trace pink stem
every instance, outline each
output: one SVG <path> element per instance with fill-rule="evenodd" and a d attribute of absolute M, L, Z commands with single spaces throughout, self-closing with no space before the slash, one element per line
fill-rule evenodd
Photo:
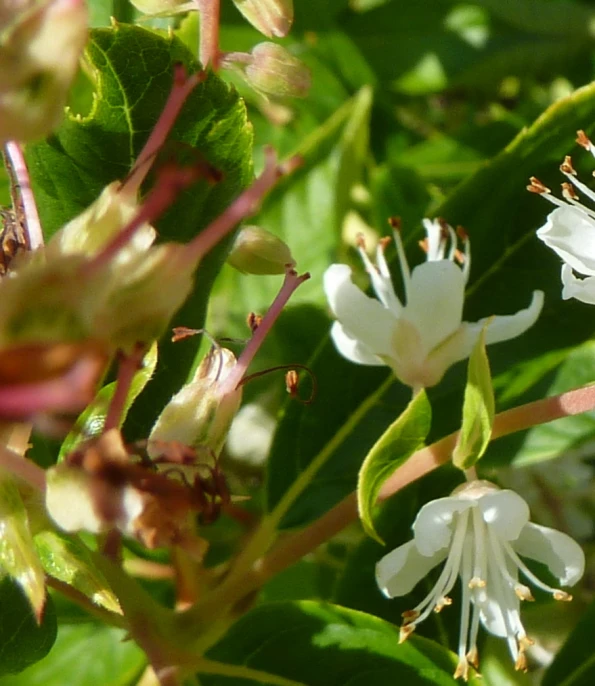
<path fill-rule="evenodd" d="M 84 266 L 85 276 L 89 276 L 96 270 L 101 268 L 112 259 L 123 248 L 129 243 L 137 230 L 145 223 L 153 223 L 173 202 L 179 193 L 194 182 L 200 175 L 200 170 L 196 168 L 178 168 L 170 166 L 162 168 L 156 184 L 142 204 L 137 214 L 104 249 Z"/>
<path fill-rule="evenodd" d="M 187 77 L 185 67 L 181 64 L 175 65 L 173 85 L 167 101 L 161 114 L 139 156 L 131 173 L 122 186 L 122 192 L 129 192 L 136 194 L 147 173 L 154 161 L 155 157 L 167 138 L 183 105 L 191 91 L 204 79 L 206 74 L 202 72 Z"/>
<path fill-rule="evenodd" d="M 220 0 L 195 0 L 200 16 L 199 58 L 202 66 L 205 70 L 210 63 L 212 71 L 218 71 L 220 59 L 219 40 L 220 6 Z"/>
<path fill-rule="evenodd" d="M 38 491 L 44 492 L 46 487 L 45 471 L 30 460 L 0 445 L 0 468 L 20 478 L 28 483 Z"/>
<path fill-rule="evenodd" d="M 28 239 L 29 249 L 34 250 L 42 246 L 44 242 L 39 216 L 34 196 L 31 187 L 29 174 L 20 144 L 14 141 L 8 141 L 5 146 L 6 153 L 8 157 L 18 184 L 25 217 L 25 229 Z"/>
<path fill-rule="evenodd" d="M 236 227 L 238 223 L 255 212 L 266 193 L 275 185 L 280 176 L 293 170 L 297 163 L 297 159 L 293 159 L 285 166 L 279 167 L 276 162 L 276 155 L 272 149 L 267 148 L 265 152 L 265 167 L 262 173 L 251 186 L 238 196 L 236 200 L 216 219 L 197 236 L 187 247 L 187 259 L 191 261 L 198 261 L 214 247 L 222 238 Z"/>
<path fill-rule="evenodd" d="M 311 525 L 286 537 L 267 555 L 263 558 L 247 573 L 242 581 L 244 595 L 252 593 L 269 579 L 293 564 L 341 531 L 358 518 L 357 497 L 354 491 Z M 595 409 L 595 384 L 572 390 L 557 396 L 543 399 L 499 413 L 495 418 L 492 437 L 494 439 L 547 422 Z M 395 471 L 383 485 L 377 500 L 383 501 L 394 495 L 403 488 L 449 460 L 458 437 L 458 431 L 415 453 L 409 460 Z"/>
<path fill-rule="evenodd" d="M 111 400 L 104 424 L 103 431 L 106 432 L 111 429 L 119 427 L 122 420 L 126 405 L 128 394 L 135 375 L 141 366 L 145 348 L 142 344 L 137 344 L 131 354 L 127 355 L 123 355 L 119 363 L 115 392 Z"/>
<path fill-rule="evenodd" d="M 271 306 L 256 329 L 239 358 L 237 364 L 221 384 L 219 392 L 222 396 L 233 391 L 237 387 L 258 350 L 293 293 L 299 285 L 310 278 L 310 274 L 299 275 L 292 269 L 288 269 L 282 286 Z"/>

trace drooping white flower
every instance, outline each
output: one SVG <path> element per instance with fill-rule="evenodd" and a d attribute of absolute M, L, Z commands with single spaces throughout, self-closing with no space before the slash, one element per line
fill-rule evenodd
<path fill-rule="evenodd" d="M 564 262 L 561 274 L 563 286 L 562 297 L 566 299 L 574 298 L 589 304 L 595 304 L 595 211 L 580 202 L 576 189 L 595 204 L 595 193 L 578 179 L 570 157 L 567 155 L 560 169 L 569 181 L 562 184 L 563 199 L 556 198 L 548 188 L 533 176 L 527 190 L 541 195 L 557 206 L 548 216 L 545 224 L 537 232 L 537 236 L 560 256 Z M 577 142 L 595 156 L 595 146 L 582 131 L 578 131 Z M 578 279 L 574 272 L 582 275 Z"/>
<path fill-rule="evenodd" d="M 407 303 L 402 304 L 395 292 L 384 253 L 385 242 L 380 242 L 376 254 L 377 267 L 372 264 L 363 247 L 359 249 L 378 299 L 368 297 L 351 281 L 351 270 L 347 265 L 333 264 L 324 273 L 324 287 L 331 309 L 337 319 L 330 332 L 339 352 L 350 361 L 366 365 L 388 365 L 402 382 L 415 388 L 432 386 L 438 383 L 451 365 L 469 356 L 488 318 L 472 323 L 462 322 L 465 287 L 469 276 L 470 262 L 469 240 L 463 233 L 464 254 L 457 249 L 457 238 L 454 230 L 443 222 L 424 219 L 424 225 L 427 235 L 424 245 L 427 261 L 410 271 L 405 255 L 399 231 L 394 232 Z M 535 323 L 541 311 L 544 293 L 535 290 L 530 306 L 512 315 L 491 317 L 486 336 L 487 344 L 508 340 L 520 335 Z"/>
<path fill-rule="evenodd" d="M 431 613 L 451 604 L 448 595 L 460 576 L 462 587 L 462 606 L 456 677 L 467 678 L 470 663 L 477 667 L 477 637 L 480 622 L 491 634 L 506 638 L 516 669 L 526 670 L 525 650 L 533 643 L 526 633 L 520 618 L 520 600 L 533 600 L 529 587 L 519 581 L 519 572 L 533 586 L 551 594 L 555 599 L 567 601 L 572 599 L 568 593 L 548 586 L 530 571 L 520 556 L 545 564 L 562 585 L 571 586 L 579 580 L 584 572 L 585 558 L 581 547 L 566 534 L 529 522 L 529 509 L 525 501 L 513 491 L 500 489 L 488 481 L 472 481 L 458 488 L 451 496 L 432 501 L 421 508 L 413 525 L 414 538 L 382 558 L 377 564 L 376 576 L 379 587 L 387 597 L 405 596 L 438 564 L 446 562 L 433 589 L 417 607 L 403 614 L 404 620 L 401 630 L 401 641 L 405 640 Z"/>

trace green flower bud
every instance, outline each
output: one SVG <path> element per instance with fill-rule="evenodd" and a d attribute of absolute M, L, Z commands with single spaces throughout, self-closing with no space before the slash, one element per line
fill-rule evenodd
<path fill-rule="evenodd" d="M 298 59 L 292 55 L 283 47 L 274 43 L 266 42 L 256 45 L 251 52 L 251 60 L 244 69 L 245 78 L 252 87 L 267 96 L 284 97 L 306 97 L 311 84 L 311 77 L 309 69 Z"/>
<path fill-rule="evenodd" d="M 250 23 L 265 36 L 270 37 L 284 37 L 289 33 L 293 20 L 293 0 L 233 0 L 237 8 Z"/>
<path fill-rule="evenodd" d="M 240 406 L 242 394 L 241 386 L 231 391 L 221 394 L 221 386 L 237 362 L 233 352 L 224 348 L 213 348 L 205 357 L 197 370 L 193 381 L 182 388 L 166 406 L 154 425 L 150 435 L 148 452 L 151 457 L 157 457 L 160 453 L 160 443 L 177 442 L 196 448 L 208 448 L 216 455 L 220 454 L 232 421 Z"/>
<path fill-rule="evenodd" d="M 46 256 L 49 261 L 58 255 L 77 254 L 92 257 L 100 252 L 133 218 L 140 209 L 134 195 L 122 191 L 120 182 L 113 182 L 107 186 L 93 203 L 78 216 L 73 219 L 53 235 L 46 248 Z M 135 233 L 128 245 L 119 251 L 112 262 L 117 265 L 126 264 L 135 256 L 148 250 L 156 238 L 156 231 L 148 224 L 143 224 Z"/>
<path fill-rule="evenodd" d="M 57 126 L 63 114 L 69 89 L 78 69 L 79 60 L 87 38 L 87 12 L 84 0 L 47 0 L 37 3 L 27 3 L 0 16 L 0 114 L 0 143 L 9 140 L 30 141 L 44 136 Z"/>
<path fill-rule="evenodd" d="M 287 266 L 295 267 L 295 262 L 287 245 L 280 239 L 269 231 L 257 226 L 245 226 L 238 233 L 227 259 L 228 264 L 243 273 L 263 275 L 270 274 L 284 274 Z"/>

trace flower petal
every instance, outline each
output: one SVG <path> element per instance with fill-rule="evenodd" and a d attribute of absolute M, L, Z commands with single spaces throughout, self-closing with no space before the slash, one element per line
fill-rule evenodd
<path fill-rule="evenodd" d="M 335 321 L 331 328 L 331 337 L 339 353 L 348 360 L 359 364 L 375 366 L 384 366 L 385 362 L 375 355 L 360 341 L 350 336 L 345 330 L 341 322 Z"/>
<path fill-rule="evenodd" d="M 391 342 L 393 330 L 396 320 L 395 316 L 378 301 L 365 295 L 351 280 L 351 270 L 347 265 L 333 264 L 326 271 L 324 275 L 324 289 L 333 313 L 343 326 L 348 335 L 360 341 L 372 354 L 390 357 L 392 352 Z"/>
<path fill-rule="evenodd" d="M 409 541 L 383 557 L 376 565 L 376 580 L 383 594 L 389 597 L 396 597 L 408 594 L 428 573 L 434 567 L 446 558 L 448 550 L 443 550 L 433 555 L 428 556 L 420 554 L 414 541 Z"/>
<path fill-rule="evenodd" d="M 496 532 L 499 538 L 508 541 L 516 541 L 529 521 L 530 514 L 528 505 L 522 497 L 510 490 L 491 491 L 477 500 L 484 520 L 488 526 Z"/>
<path fill-rule="evenodd" d="M 518 617 L 520 612 L 520 601 L 514 593 L 505 592 L 505 599 L 508 606 L 503 608 L 501 599 L 499 599 L 486 592 L 487 588 L 476 588 L 472 594 L 472 600 L 478 606 L 480 614 L 480 620 L 485 629 L 493 635 L 500 637 L 509 637 L 509 632 L 504 615 L 505 612 Z"/>
<path fill-rule="evenodd" d="M 426 362 L 428 378 L 436 379 L 426 385 L 433 385 L 439 382 L 446 370 L 455 363 L 469 356 L 485 324 L 491 318 L 484 318 L 475 323 L 464 322 L 454 334 L 431 352 Z M 542 291 L 534 291 L 532 301 L 529 307 L 520 311 L 513 315 L 492 317 L 486 331 L 486 343 L 491 344 L 507 340 L 519 336 L 534 324 L 541 312 L 544 295 Z"/>
<path fill-rule="evenodd" d="M 432 350 L 455 332 L 461 324 L 464 298 L 465 280 L 461 269 L 449 260 L 428 261 L 416 267 L 412 273 L 408 300 L 402 315 L 417 328 L 421 335 L 424 355 L 429 354 Z"/>
<path fill-rule="evenodd" d="M 537 231 L 537 236 L 575 270 L 582 274 L 589 275 L 595 275 L 595 221 L 579 208 L 574 206 L 566 206 L 557 208 L 548 215 L 545 225 Z"/>
<path fill-rule="evenodd" d="M 589 304 L 595 304 L 595 276 L 588 276 L 584 279 L 580 279 L 575 276 L 572 269 L 568 264 L 563 264 L 561 273 L 563 286 L 562 295 L 563 300 L 574 298 L 582 302 Z"/>
<path fill-rule="evenodd" d="M 569 536 L 559 531 L 532 523 L 528 523 L 524 528 L 513 546 L 519 555 L 533 559 L 546 565 L 553 575 L 557 577 L 562 585 L 573 585 L 583 576 L 585 564 L 585 555 L 580 546 Z"/>
<path fill-rule="evenodd" d="M 419 512 L 413 525 L 414 538 L 417 548 L 422 555 L 431 556 L 438 551 L 446 549 L 450 546 L 453 534 L 453 521 L 458 513 L 475 506 L 475 502 L 469 499 L 463 499 L 455 496 L 440 498 L 432 501 L 423 506 Z"/>

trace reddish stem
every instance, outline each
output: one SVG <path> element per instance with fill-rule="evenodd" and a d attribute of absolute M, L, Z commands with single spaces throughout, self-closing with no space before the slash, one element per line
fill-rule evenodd
<path fill-rule="evenodd" d="M 194 74 L 188 77 L 185 68 L 182 64 L 176 64 L 174 70 L 174 76 L 173 85 L 163 110 L 140 154 L 131 173 L 122 186 L 121 192 L 137 193 L 158 152 L 163 145 L 172 128 L 183 105 L 191 91 L 207 76 L 205 72 Z"/>
<path fill-rule="evenodd" d="M 263 198 L 273 187 L 281 176 L 292 171 L 299 162 L 296 157 L 283 166 L 278 166 L 276 162 L 276 155 L 272 149 L 268 148 L 265 151 L 265 166 L 262 173 L 249 188 L 242 192 L 230 206 L 195 238 L 187 247 L 187 260 L 192 261 L 198 261 L 214 247 L 221 239 L 235 228 L 239 222 L 256 212 Z"/>
<path fill-rule="evenodd" d="M 131 354 L 127 355 L 122 354 L 119 364 L 115 391 L 110 403 L 108 411 L 105 420 L 103 431 L 106 432 L 114 428 L 118 428 L 123 418 L 129 391 L 136 373 L 141 367 L 145 350 L 145 346 L 141 344 L 137 344 Z"/>
<path fill-rule="evenodd" d="M 251 593 L 276 574 L 290 566 L 344 529 L 358 517 L 357 497 L 354 491 L 319 519 L 304 529 L 288 536 L 266 556 L 260 560 L 244 578 L 242 595 Z M 572 390 L 557 396 L 543 399 L 499 413 L 495 418 L 492 435 L 494 439 L 544 423 L 595 409 L 595 384 Z M 395 471 L 383 485 L 378 500 L 383 501 L 394 495 L 403 488 L 449 460 L 458 437 L 458 431 L 415 453 L 409 460 Z"/>
<path fill-rule="evenodd" d="M 200 16 L 199 57 L 202 67 L 206 69 L 209 64 L 213 71 L 218 71 L 220 64 L 219 35 L 220 13 L 220 0 L 195 0 Z"/>
<path fill-rule="evenodd" d="M 84 275 L 87 277 L 113 259 L 116 254 L 128 244 L 137 230 L 145 223 L 152 223 L 172 204 L 179 193 L 193 183 L 201 175 L 201 169 L 192 167 L 186 168 L 178 168 L 174 166 L 170 166 L 161 168 L 159 177 L 155 186 L 144 201 L 136 215 L 101 251 L 84 266 Z"/>
<path fill-rule="evenodd" d="M 291 268 L 287 270 L 283 284 L 271 306 L 257 327 L 240 356 L 236 365 L 221 384 L 219 393 L 223 396 L 233 391 L 240 383 L 248 367 L 286 304 L 293 293 L 302 283 L 310 278 L 310 274 L 299 275 Z"/>
<path fill-rule="evenodd" d="M 18 185 L 19 192 L 25 219 L 25 224 L 24 228 L 27 235 L 29 248 L 30 250 L 34 250 L 44 245 L 44 241 L 37 207 L 30 183 L 30 178 L 22 150 L 20 144 L 14 141 L 10 141 L 5 144 L 6 154 Z"/>
<path fill-rule="evenodd" d="M 39 491 L 45 492 L 46 484 L 45 471 L 33 462 L 19 454 L 0 445 L 0 468 L 25 481 Z"/>

